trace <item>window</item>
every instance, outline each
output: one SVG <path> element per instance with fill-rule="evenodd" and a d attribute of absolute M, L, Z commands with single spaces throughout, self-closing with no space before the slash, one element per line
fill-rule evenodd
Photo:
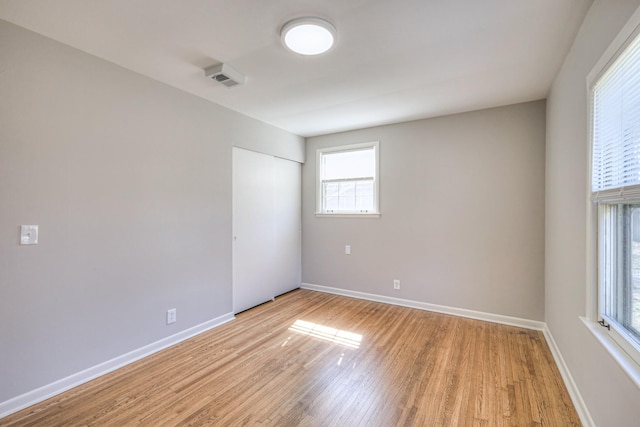
<path fill-rule="evenodd" d="M 640 37 L 636 37 L 608 61 L 597 75 L 591 87 L 592 151 L 591 180 L 592 199 L 598 206 L 597 220 L 598 228 L 598 312 L 602 324 L 611 332 L 611 336 L 636 362 L 640 363 Z"/>
<path fill-rule="evenodd" d="M 367 143 L 317 150 L 317 215 L 354 215 L 379 216 L 379 185 L 378 168 L 379 146 L 378 142 Z"/>

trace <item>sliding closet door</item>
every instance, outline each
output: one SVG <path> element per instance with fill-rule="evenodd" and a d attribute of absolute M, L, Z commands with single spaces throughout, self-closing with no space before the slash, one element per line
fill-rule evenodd
<path fill-rule="evenodd" d="M 273 171 L 273 157 L 239 148 L 233 148 L 233 296 L 233 311 L 237 313 L 269 300 L 273 297 L 272 290 L 274 284 L 270 282 L 274 265 L 272 244 L 275 232 L 273 211 L 275 203 L 275 177 Z"/>
<path fill-rule="evenodd" d="M 233 311 L 237 313 L 272 299 L 275 296 L 299 286 L 300 278 L 300 165 L 297 163 L 234 147 L 233 152 Z"/>
<path fill-rule="evenodd" d="M 275 238 L 274 247 L 278 249 L 274 251 L 275 264 L 277 267 L 274 271 L 274 295 L 278 295 L 300 287 L 301 278 L 301 165 L 296 162 L 274 157 L 275 167 L 275 186 L 276 190 L 275 197 Z"/>

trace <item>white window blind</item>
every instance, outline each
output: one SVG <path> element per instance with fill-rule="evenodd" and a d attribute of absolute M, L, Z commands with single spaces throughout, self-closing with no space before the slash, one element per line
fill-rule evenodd
<path fill-rule="evenodd" d="M 322 157 L 323 167 L 323 181 L 338 180 L 361 179 L 373 179 L 375 176 L 375 151 L 373 146 L 369 148 L 345 151 L 323 153 Z"/>
<path fill-rule="evenodd" d="M 593 200 L 606 202 L 640 199 L 640 38 L 636 38 L 597 81 L 593 88 L 593 117 L 592 188 Z"/>

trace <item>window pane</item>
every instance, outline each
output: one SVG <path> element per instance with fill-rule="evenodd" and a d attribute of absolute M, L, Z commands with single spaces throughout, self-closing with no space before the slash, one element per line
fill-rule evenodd
<path fill-rule="evenodd" d="M 357 198 L 356 202 L 356 206 L 358 211 L 372 211 L 373 209 L 373 196 L 361 196 Z"/>
<path fill-rule="evenodd" d="M 346 181 L 348 182 L 328 183 L 324 183 L 323 205 L 325 211 L 332 211 L 336 212 L 340 211 L 349 212 L 374 212 L 374 185 L 373 181 Z"/>
<path fill-rule="evenodd" d="M 360 196 L 372 196 L 374 188 L 373 187 L 373 181 L 361 181 L 357 183 L 357 194 Z"/>
<path fill-rule="evenodd" d="M 356 210 L 355 201 L 355 194 L 350 195 L 352 196 L 343 196 L 342 194 L 339 200 L 339 210 L 344 211 L 350 211 L 352 212 Z"/>
<path fill-rule="evenodd" d="M 324 210 L 327 211 L 335 211 L 339 209 L 339 197 L 326 197 L 324 201 Z"/>
<path fill-rule="evenodd" d="M 339 194 L 340 184 L 338 183 L 325 183 L 323 184 L 324 190 L 324 195 L 327 196 L 338 196 Z"/>
<path fill-rule="evenodd" d="M 355 182 L 341 182 L 340 185 L 340 197 L 354 197 L 355 195 L 355 190 L 356 186 Z"/>
<path fill-rule="evenodd" d="M 347 179 L 375 176 L 375 152 L 374 148 L 368 148 L 359 150 L 331 153 L 323 153 L 322 156 L 323 169 L 321 178 L 324 180 Z"/>
<path fill-rule="evenodd" d="M 604 211 L 603 223 L 604 237 L 604 253 L 601 262 L 604 270 L 603 315 L 607 316 L 611 321 L 634 337 L 636 342 L 640 342 L 640 204 L 618 204 L 616 205 L 607 205 Z"/>

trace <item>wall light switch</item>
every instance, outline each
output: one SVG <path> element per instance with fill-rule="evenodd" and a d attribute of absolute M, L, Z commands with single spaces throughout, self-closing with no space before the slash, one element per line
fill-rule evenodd
<path fill-rule="evenodd" d="M 31 245 L 38 244 L 38 225 L 21 225 L 20 244 L 23 245 Z"/>
<path fill-rule="evenodd" d="M 167 324 L 171 324 L 176 322 L 177 318 L 177 311 L 174 307 L 174 309 L 169 309 L 167 312 Z"/>
<path fill-rule="evenodd" d="M 346 245 L 345 248 L 345 254 L 350 255 L 351 253 L 351 247 L 350 245 Z"/>

